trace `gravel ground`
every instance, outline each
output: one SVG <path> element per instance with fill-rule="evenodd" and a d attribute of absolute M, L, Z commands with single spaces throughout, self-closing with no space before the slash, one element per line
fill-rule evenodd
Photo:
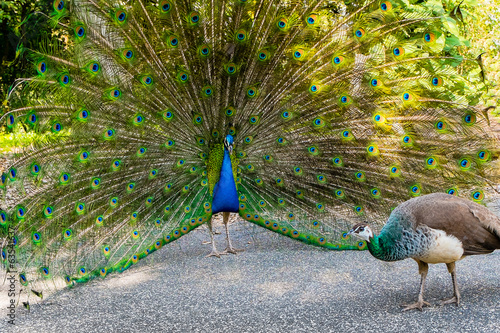
<path fill-rule="evenodd" d="M 159 251 L 123 273 L 57 292 L 39 302 L 33 299 L 30 314 L 22 307 L 17 309 L 15 326 L 8 324 L 4 304 L 1 302 L 0 332 L 201 332 L 360 332 L 368 331 L 391 332 L 500 332 L 500 250 L 493 254 L 467 258 L 457 264 L 458 280 L 462 295 L 462 305 L 458 308 L 452 304 L 442 307 L 435 305 L 439 300 L 452 296 L 452 284 L 445 265 L 431 265 L 427 281 L 426 299 L 434 305 L 421 311 L 401 313 L 400 304 L 414 302 L 417 296 L 419 279 L 416 263 L 412 260 L 390 263 L 378 261 L 366 251 L 334 252 L 311 247 L 242 222 L 237 222 L 232 227 L 235 245 L 247 250 L 237 255 L 222 256 L 222 259 L 204 257 L 211 248 L 205 243 L 209 238 L 205 228 L 200 228 Z M 219 250 L 224 248 L 224 233 L 217 236 Z M 4 302 L 7 292 L 2 285 L 1 295 Z"/>

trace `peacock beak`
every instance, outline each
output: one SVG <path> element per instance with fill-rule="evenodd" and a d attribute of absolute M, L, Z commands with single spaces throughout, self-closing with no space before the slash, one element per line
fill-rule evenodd
<path fill-rule="evenodd" d="M 348 236 L 354 233 L 354 229 L 352 229 L 345 235 Z"/>

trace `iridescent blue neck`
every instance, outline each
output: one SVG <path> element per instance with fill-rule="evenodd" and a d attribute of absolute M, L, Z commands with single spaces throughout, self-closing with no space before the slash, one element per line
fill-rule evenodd
<path fill-rule="evenodd" d="M 238 195 L 236 190 L 236 186 L 233 174 L 231 160 L 228 150 L 225 147 L 224 154 L 219 181 L 215 184 L 212 203 L 212 213 L 214 214 L 220 212 L 238 212 L 239 208 L 239 204 Z"/>

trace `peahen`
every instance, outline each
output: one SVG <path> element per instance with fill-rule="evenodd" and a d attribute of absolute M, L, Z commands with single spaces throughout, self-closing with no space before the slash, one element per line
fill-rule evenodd
<path fill-rule="evenodd" d="M 407 306 L 402 310 L 419 309 L 430 304 L 423 299 L 424 286 L 428 270 L 428 264 L 445 263 L 452 278 L 454 293 L 452 298 L 442 301 L 441 304 L 460 303 L 460 295 L 456 278 L 455 262 L 470 255 L 488 254 L 500 248 L 500 219 L 485 207 L 468 200 L 443 193 L 435 193 L 412 199 L 398 206 L 391 214 L 379 235 L 375 235 L 367 223 L 359 223 L 352 228 L 349 233 L 365 240 L 370 253 L 378 259 L 386 261 L 393 261 L 413 258 L 418 264 L 421 277 L 420 290 L 417 302 Z"/>
<path fill-rule="evenodd" d="M 0 215 L 2 230 L 2 254 L 6 269 L 17 273 L 24 289 L 39 293 L 49 286 L 48 279 L 74 284 L 124 269 L 207 222 L 212 239 L 212 255 L 219 256 L 211 229 L 212 214 L 223 212 L 226 230 L 229 213 L 238 213 L 243 219 L 288 237 L 329 249 L 365 249 L 366 243 L 348 239 L 349 226 L 361 220 L 383 221 L 396 205 L 420 194 L 443 191 L 483 202 L 495 177 L 491 163 L 498 155 L 485 111 L 477 104 L 485 88 L 478 62 L 461 57 L 457 47 L 464 45 L 455 21 L 444 8 L 433 3 L 394 0 L 347 4 L 324 1 L 215 0 L 211 1 L 151 1 L 55 0 L 50 20 L 73 37 L 68 47 L 42 41 L 38 50 L 19 48 L 19 53 L 34 63 L 35 76 L 16 81 L 9 93 L 1 121 L 16 135 L 30 130 L 36 133 L 34 143 L 15 155 L 0 181 L 5 197 Z M 227 231 L 227 253 L 236 253 Z M 12 251 L 16 250 L 15 264 L 8 263 Z"/>

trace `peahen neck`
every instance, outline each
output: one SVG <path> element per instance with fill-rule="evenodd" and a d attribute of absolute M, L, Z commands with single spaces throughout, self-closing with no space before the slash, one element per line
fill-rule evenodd
<path fill-rule="evenodd" d="M 370 253 L 376 258 L 385 261 L 393 261 L 402 260 L 408 258 L 408 253 L 404 249 L 399 246 L 400 244 L 385 233 L 380 235 L 374 235 L 367 243 L 367 247 Z"/>
<path fill-rule="evenodd" d="M 224 149 L 224 155 L 221 168 L 219 181 L 215 184 L 212 203 L 212 213 L 214 214 L 220 212 L 239 212 L 239 201 L 232 169 L 231 158 L 227 149 Z"/>

